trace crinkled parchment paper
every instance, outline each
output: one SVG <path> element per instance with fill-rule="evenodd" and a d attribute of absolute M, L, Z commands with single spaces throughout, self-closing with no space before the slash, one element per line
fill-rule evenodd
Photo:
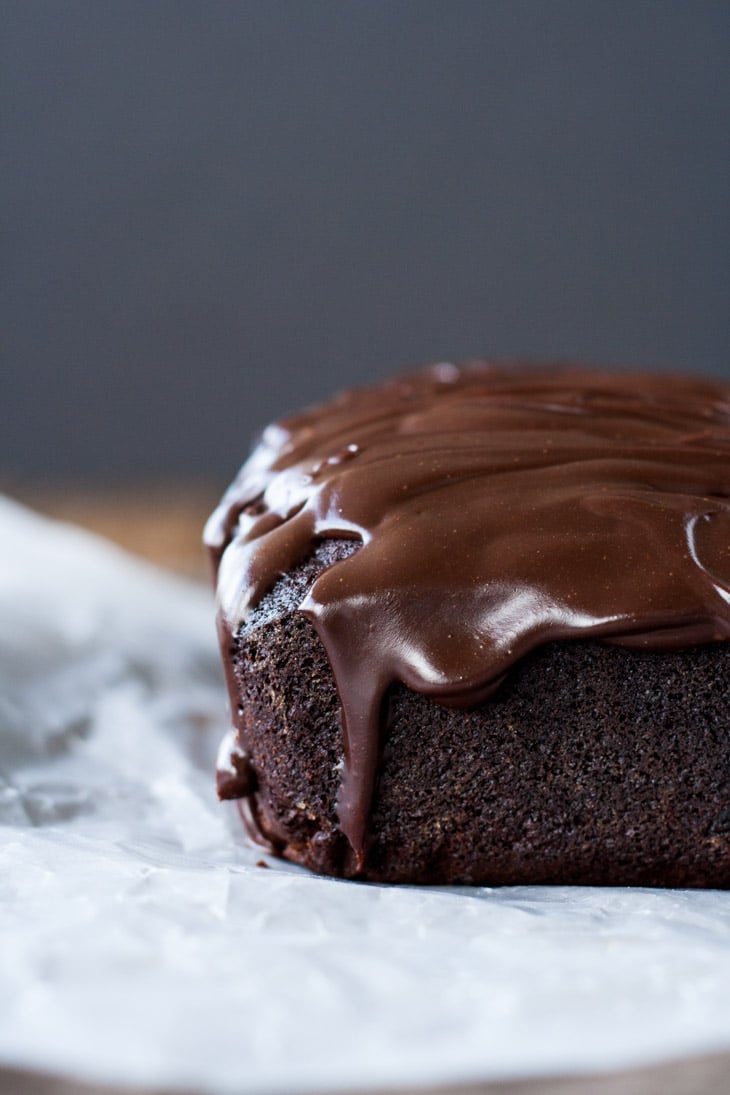
<path fill-rule="evenodd" d="M 225 701 L 215 642 L 211 594 L 144 566 L 87 534 L 45 521 L 0 498 L 0 1062 L 95 1079 L 221 1092 L 288 1092 L 513 1077 L 617 1068 L 730 1047 L 730 897 L 728 893 L 569 888 L 427 889 L 352 884 L 321 879 L 273 861 L 261 870 L 261 852 L 247 847 L 234 810 L 216 803 L 212 768 L 215 747 L 225 728 Z"/>

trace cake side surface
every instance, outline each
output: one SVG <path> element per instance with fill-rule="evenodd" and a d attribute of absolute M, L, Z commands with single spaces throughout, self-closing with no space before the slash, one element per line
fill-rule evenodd
<path fill-rule="evenodd" d="M 641 750 L 664 752 L 679 765 L 680 717 L 658 716 L 660 691 L 679 697 L 685 736 L 702 722 L 702 695 L 708 700 L 713 734 L 727 714 L 730 622 L 730 386 L 714 382 L 559 367 L 518 369 L 475 363 L 466 367 L 438 366 L 370 390 L 354 392 L 269 428 L 208 525 L 206 538 L 218 571 L 219 624 L 239 749 L 248 750 L 261 720 L 279 719 L 289 740 L 308 732 L 328 772 L 309 759 L 321 797 L 315 810 L 309 790 L 296 800 L 308 804 L 320 851 L 296 852 L 290 823 L 301 807 L 272 800 L 286 749 L 249 762 L 233 752 L 218 778 L 225 797 L 246 796 L 253 823 L 289 855 L 334 873 L 385 878 L 399 857 L 382 809 L 390 772 L 398 769 L 401 788 L 407 776 L 392 759 L 411 748 L 416 772 L 426 763 L 427 725 L 443 728 L 431 765 L 461 750 L 506 777 L 500 756 L 540 781 L 540 748 L 519 758 L 494 720 L 501 711 L 519 743 L 534 725 L 547 732 L 547 684 L 561 677 L 563 696 L 573 675 L 588 687 L 597 665 L 603 672 L 595 723 L 588 716 L 585 695 L 561 706 L 558 692 L 551 699 L 553 745 L 566 735 L 576 755 L 593 751 L 617 771 L 633 770 L 632 801 L 654 802 L 639 780 L 641 751 L 628 762 L 629 720 L 621 679 L 637 704 L 639 724 L 653 727 Z M 539 841 L 513 799 L 511 810 L 523 828 L 500 823 L 504 847 L 517 848 L 515 865 L 504 850 L 496 873 L 505 881 L 531 861 L 530 841 L 541 845 L 541 870 L 554 855 L 565 881 L 567 864 L 543 833 L 575 831 L 570 850 L 579 875 L 590 859 L 591 841 L 617 839 L 574 821 L 586 807 L 556 813 L 558 796 L 541 816 Z M 484 880 L 485 855 L 460 834 L 475 819 L 440 802 L 432 823 L 427 880 L 435 880 L 436 858 L 449 865 L 442 880 Z M 280 657 L 299 663 L 284 636 L 297 632 L 305 648 L 326 652 L 324 665 L 308 654 L 297 670 L 305 690 L 299 692 Z M 561 770 L 552 756 L 548 782 L 566 796 L 572 777 L 579 791 L 589 769 Z M 257 673 L 265 679 L 277 717 L 249 691 Z M 490 802 L 486 779 L 463 773 L 452 791 L 478 787 Z M 632 879 L 640 860 L 619 840 Z M 526 679 L 534 691 L 532 707 L 517 685 Z M 411 840 L 411 876 L 423 857 Z M 715 750 L 721 781 L 727 770 L 726 755 Z M 423 775 L 425 802 L 437 768 Z M 454 850 L 472 848 L 471 868 Z M 655 714 L 641 705 L 654 694 Z M 485 753 L 489 735 L 500 751 Z M 638 848 L 637 825 L 626 823 Z M 265 641 L 272 632 L 280 655 Z"/>
<path fill-rule="evenodd" d="M 388 691 L 364 870 L 341 831 L 336 806 L 343 755 L 339 699 L 325 651 L 311 623 L 297 610 L 303 594 L 319 572 L 352 552 L 352 543 L 327 542 L 275 587 L 243 627 L 235 642 L 234 673 L 239 694 L 242 734 L 257 781 L 247 805 L 248 822 L 275 852 L 321 873 L 389 882 L 491 884 L 559 883 L 563 884 L 730 887 L 730 644 L 711 644 L 674 652 L 634 651 L 588 641 L 550 643 L 528 654 L 512 670 L 494 697 L 468 711 L 442 706 L 397 684 Z"/>

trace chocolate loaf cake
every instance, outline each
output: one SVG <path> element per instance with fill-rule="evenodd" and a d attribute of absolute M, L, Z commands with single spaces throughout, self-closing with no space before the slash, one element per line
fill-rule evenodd
<path fill-rule="evenodd" d="M 435 366 L 370 389 L 356 390 L 268 428 L 207 525 L 206 538 L 217 576 L 219 628 L 234 727 L 222 746 L 217 780 L 220 797 L 238 799 L 250 834 L 277 854 L 332 876 L 394 882 L 507 884 L 540 883 L 730 887 L 730 384 L 686 378 L 563 367 L 536 368 L 475 363 Z"/>

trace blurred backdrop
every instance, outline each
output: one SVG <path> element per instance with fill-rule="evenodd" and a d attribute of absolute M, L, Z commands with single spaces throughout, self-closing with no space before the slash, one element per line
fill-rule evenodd
<path fill-rule="evenodd" d="M 265 421 L 352 383 L 364 383 L 405 365 L 474 354 L 582 359 L 696 370 L 730 377 L 730 235 L 729 226 L 730 4 L 663 0 L 386 0 L 174 0 L 4 0 L 0 65 L 2 124 L 2 336 L 0 470 L 5 479 L 107 483 L 172 478 L 225 485 Z"/>

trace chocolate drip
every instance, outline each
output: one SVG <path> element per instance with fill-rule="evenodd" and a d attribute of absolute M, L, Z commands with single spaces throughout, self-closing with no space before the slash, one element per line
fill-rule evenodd
<path fill-rule="evenodd" d="M 628 646 L 663 649 L 730 639 L 730 385 L 686 378 L 601 372 L 582 368 L 523 368 L 474 363 L 463 366 L 439 365 L 373 389 L 354 391 L 269 428 L 206 527 L 206 540 L 218 571 L 219 619 L 225 651 L 247 614 L 283 574 L 309 555 L 320 538 L 358 539 L 363 547 L 319 576 L 300 606 L 322 638 L 334 675 L 343 711 L 344 763 L 337 815 L 361 867 L 365 863 L 368 817 L 376 776 L 382 703 L 387 686 L 397 681 L 444 704 L 470 706 L 488 697 L 518 658 L 543 642 L 591 636 Z"/>

